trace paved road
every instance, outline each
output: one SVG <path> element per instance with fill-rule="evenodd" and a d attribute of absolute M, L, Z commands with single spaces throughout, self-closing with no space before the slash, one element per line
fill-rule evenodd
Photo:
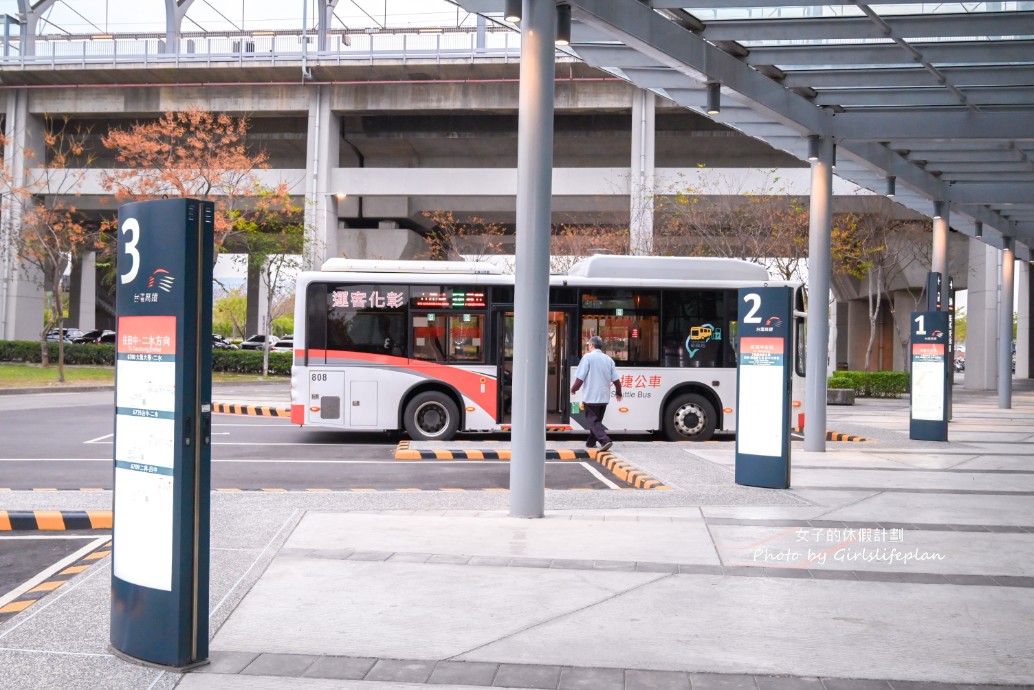
<path fill-rule="evenodd" d="M 482 490 L 508 487 L 509 463 L 494 461 L 452 461 L 403 462 L 392 459 L 398 436 L 381 433 L 353 433 L 299 429 L 285 419 L 218 414 L 213 418 L 212 489 L 356 490 L 445 489 Z M 113 413 L 111 392 L 15 396 L 0 400 L 0 424 L 5 430 L 5 441 L 0 450 L 0 489 L 22 490 L 43 489 L 71 490 L 112 488 Z M 546 483 L 552 489 L 610 489 L 618 486 L 615 478 L 600 466 L 586 462 L 560 462 L 547 464 Z"/>

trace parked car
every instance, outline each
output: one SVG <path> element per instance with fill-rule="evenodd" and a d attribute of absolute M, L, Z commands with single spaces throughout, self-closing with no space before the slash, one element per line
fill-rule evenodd
<path fill-rule="evenodd" d="M 240 344 L 240 349 L 249 350 L 262 350 L 266 339 L 269 338 L 270 348 L 271 349 L 275 346 L 279 339 L 277 336 L 256 334 L 250 337 Z"/>
<path fill-rule="evenodd" d="M 53 328 L 48 331 L 46 335 L 46 340 L 49 342 L 56 342 L 63 338 L 67 342 L 75 342 L 75 339 L 80 337 L 84 334 L 80 329 L 67 327 L 63 329 L 57 328 Z"/>
<path fill-rule="evenodd" d="M 235 350 L 239 349 L 238 346 L 220 334 L 212 334 L 212 345 L 213 349 Z"/>
<path fill-rule="evenodd" d="M 116 333 L 112 331 L 107 331 L 99 338 L 94 342 L 97 344 L 109 344 L 113 345 L 116 343 L 117 337 Z"/>
<path fill-rule="evenodd" d="M 106 329 L 94 329 L 83 333 L 80 337 L 72 339 L 74 343 L 81 344 L 93 344 L 98 342 L 100 338 L 106 334 L 114 334 L 114 331 Z"/>
<path fill-rule="evenodd" d="M 271 349 L 272 351 L 283 352 L 293 352 L 294 348 L 293 343 L 293 335 L 287 335 L 277 341 L 275 345 Z"/>

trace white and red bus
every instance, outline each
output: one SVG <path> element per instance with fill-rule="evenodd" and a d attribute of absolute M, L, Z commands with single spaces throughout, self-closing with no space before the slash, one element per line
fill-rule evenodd
<path fill-rule="evenodd" d="M 356 260 L 330 259 L 319 271 L 299 273 L 297 281 L 292 379 L 292 422 L 305 426 L 355 431 L 404 430 L 416 440 L 448 440 L 458 432 L 492 432 L 509 430 L 513 352 L 514 278 L 488 263 Z M 799 424 L 804 388 L 804 287 L 771 279 L 764 267 L 741 260 L 709 258 L 596 256 L 578 262 L 567 273 L 550 276 L 547 366 L 547 427 L 549 431 L 584 431 L 584 416 L 569 392 L 572 376 L 589 337 L 599 334 L 617 365 L 625 398 L 607 410 L 606 426 L 616 432 L 661 432 L 670 440 L 707 440 L 717 430 L 735 429 L 737 302 L 739 288 L 790 284 L 795 292 L 793 418 Z"/>

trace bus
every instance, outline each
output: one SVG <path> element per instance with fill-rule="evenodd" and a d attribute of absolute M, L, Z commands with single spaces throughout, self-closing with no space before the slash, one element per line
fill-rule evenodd
<path fill-rule="evenodd" d="M 514 277 L 484 262 L 350 260 L 329 259 L 320 271 L 302 272 L 297 277 L 291 418 L 298 426 L 355 431 L 405 431 L 413 440 L 449 440 L 459 432 L 504 432 L 510 430 L 514 339 Z M 573 374 L 591 336 L 601 336 L 606 353 L 616 361 L 624 399 L 607 411 L 607 427 L 614 432 L 659 432 L 670 440 L 705 441 L 717 431 L 735 431 L 738 288 L 789 285 L 794 296 L 792 403 L 797 425 L 802 427 L 805 323 L 805 290 L 802 284 L 772 280 L 763 266 L 735 259 L 666 257 L 593 256 L 550 278 L 546 383 L 548 432 L 585 431 L 584 410 L 570 391 Z"/>

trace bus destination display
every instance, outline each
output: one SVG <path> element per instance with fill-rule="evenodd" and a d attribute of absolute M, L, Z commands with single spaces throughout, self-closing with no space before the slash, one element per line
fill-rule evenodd
<path fill-rule="evenodd" d="M 486 305 L 486 293 L 482 291 L 471 291 L 463 289 L 448 289 L 440 292 L 420 291 L 414 291 L 416 307 L 430 309 L 456 309 L 460 310 L 471 309 L 484 309 Z"/>

